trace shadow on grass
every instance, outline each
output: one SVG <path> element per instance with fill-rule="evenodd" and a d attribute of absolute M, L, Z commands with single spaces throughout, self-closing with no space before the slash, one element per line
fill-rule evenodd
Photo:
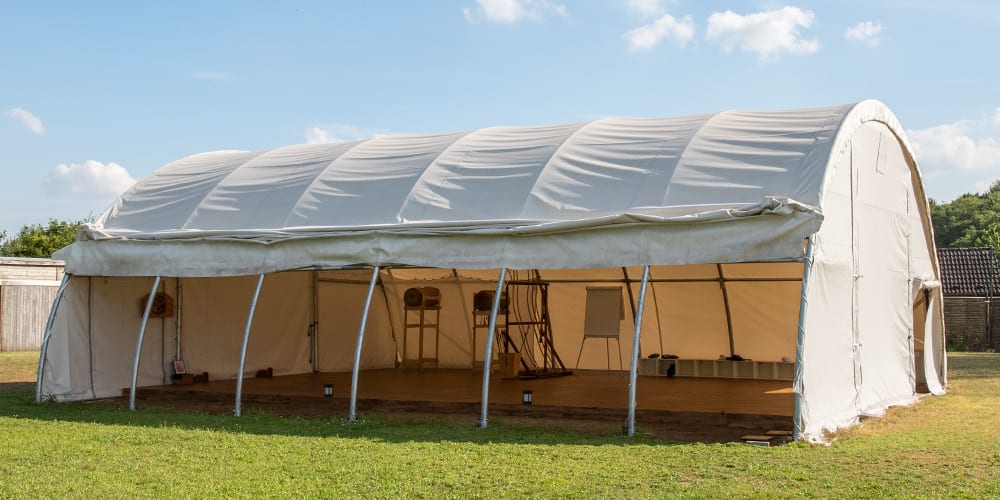
<path fill-rule="evenodd" d="M 2 382 L 0 385 L 0 397 L 7 393 L 29 391 L 33 394 L 35 389 L 35 382 Z"/>
<path fill-rule="evenodd" d="M 222 404 L 208 409 L 209 413 L 197 413 L 184 408 L 170 409 L 150 407 L 141 401 L 139 411 L 129 411 L 123 400 L 50 404 L 34 403 L 34 382 L 0 382 L 0 418 L 29 419 L 39 421 L 154 428 L 158 429 L 169 428 L 263 435 L 279 435 L 324 438 L 352 438 L 394 442 L 449 442 L 479 444 L 500 443 L 517 443 L 541 445 L 575 444 L 586 445 L 659 445 L 684 444 L 670 439 L 687 442 L 720 440 L 699 438 L 696 429 L 678 431 L 676 437 L 656 429 L 659 439 L 650 438 L 643 430 L 641 417 L 638 437 L 629 439 L 621 436 L 620 429 L 621 422 L 610 420 L 583 422 L 569 419 L 557 420 L 491 416 L 489 429 L 478 429 L 474 424 L 479 411 L 471 411 L 467 414 L 439 415 L 363 412 L 359 423 L 347 423 L 344 408 L 334 412 L 338 416 L 281 417 L 281 409 L 268 408 L 262 411 L 247 405 L 243 417 L 237 418 L 226 414 L 232 407 Z M 995 378 L 1000 376 L 1000 353 L 955 353 L 949 355 L 949 374 L 954 380 Z"/>
<path fill-rule="evenodd" d="M 1000 353 L 966 353 L 949 353 L 948 358 L 948 371 L 949 379 L 974 379 L 995 378 L 1000 377 Z"/>
<path fill-rule="evenodd" d="M 63 422 L 162 429 L 180 429 L 261 435 L 278 435 L 304 437 L 367 439 L 396 443 L 418 442 L 482 444 L 499 443 L 545 445 L 674 445 L 686 443 L 648 438 L 639 428 L 636 438 L 627 438 L 609 428 L 604 435 L 568 431 L 562 426 L 523 423 L 508 417 L 491 418 L 488 429 L 478 429 L 472 416 L 449 416 L 361 414 L 357 423 L 349 423 L 345 417 L 283 417 L 250 409 L 241 417 L 159 408 L 140 408 L 136 411 L 129 411 L 126 403 L 120 399 L 91 402 L 49 403 L 40 404 L 34 403 L 33 383 L 0 383 L 0 418 L 27 419 L 43 422 Z"/>

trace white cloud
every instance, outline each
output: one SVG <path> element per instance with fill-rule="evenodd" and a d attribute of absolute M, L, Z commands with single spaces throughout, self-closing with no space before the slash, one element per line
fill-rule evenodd
<path fill-rule="evenodd" d="M 976 118 L 959 120 L 954 122 L 906 132 L 914 151 L 919 167 L 923 174 L 928 196 L 937 200 L 950 200 L 964 193 L 983 192 L 995 181 L 1000 179 L 1000 123 L 997 119 L 1000 107 L 988 111 Z"/>
<path fill-rule="evenodd" d="M 309 127 L 305 132 L 306 141 L 310 144 L 324 143 L 337 142 L 331 139 L 331 135 L 328 130 L 318 127 Z"/>
<path fill-rule="evenodd" d="M 916 156 L 922 170 L 929 172 L 937 172 L 961 170 L 996 170 L 1000 175 L 1000 106 L 992 111 L 992 115 L 982 116 L 978 119 L 970 120 L 963 120 L 918 130 L 908 130 L 906 135 L 910 138 Z"/>
<path fill-rule="evenodd" d="M 306 141 L 310 144 L 340 142 L 353 141 L 373 137 L 377 137 L 385 135 L 388 131 L 385 129 L 368 129 L 352 125 L 338 124 L 333 125 L 315 126 L 305 129 L 305 135 Z"/>
<path fill-rule="evenodd" d="M 484 18 L 487 22 L 501 24 L 512 24 L 527 19 L 539 20 L 550 14 L 565 16 L 567 12 L 566 5 L 549 0 L 476 0 L 476 7 L 466 7 L 461 10 L 467 22 L 473 23 Z"/>
<path fill-rule="evenodd" d="M 59 164 L 47 175 L 43 182 L 47 190 L 51 193 L 65 197 L 98 200 L 109 200 L 119 195 L 131 187 L 136 181 L 125 168 L 115 162 L 103 163 L 93 160 L 88 160 L 82 163 Z"/>
<path fill-rule="evenodd" d="M 42 120 L 23 108 L 16 107 L 7 111 L 7 115 L 13 118 L 19 122 L 29 131 L 39 136 L 44 135 L 45 129 Z"/>
<path fill-rule="evenodd" d="M 910 139 L 921 170 L 931 173 L 953 170 L 989 169 L 1000 170 L 1000 142 L 994 137 L 988 136 L 988 131 L 982 129 L 978 123 L 970 121 L 961 121 L 924 129 L 906 131 Z"/>
<path fill-rule="evenodd" d="M 664 39 L 670 38 L 676 40 L 682 46 L 694 38 L 694 25 L 690 15 L 678 20 L 669 14 L 665 14 L 657 20 L 629 31 L 622 36 L 628 43 L 630 50 L 644 50 L 652 48 Z"/>
<path fill-rule="evenodd" d="M 795 55 L 811 54 L 818 51 L 820 45 L 817 39 L 801 39 L 800 30 L 811 25 L 815 17 L 814 12 L 789 6 L 776 10 L 740 15 L 728 10 L 724 12 L 713 12 L 708 19 L 706 39 L 720 44 L 726 53 L 732 53 L 735 49 L 758 54 L 761 60 L 770 61 L 776 60 L 785 52 Z"/>
<path fill-rule="evenodd" d="M 845 39 L 852 41 L 863 43 L 871 47 L 875 47 L 879 45 L 880 41 L 880 36 L 884 29 L 882 23 L 868 21 L 864 21 L 856 24 L 848 28 L 844 35 Z"/>
<path fill-rule="evenodd" d="M 627 0 L 627 7 L 629 11 L 648 17 L 660 15 L 663 11 L 660 0 Z"/>

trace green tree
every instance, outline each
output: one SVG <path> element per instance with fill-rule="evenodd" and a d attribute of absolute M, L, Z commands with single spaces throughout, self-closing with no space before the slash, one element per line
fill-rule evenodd
<path fill-rule="evenodd" d="M 8 239 L 5 231 L 0 238 L 0 255 L 12 257 L 50 258 L 55 251 L 74 242 L 76 238 L 77 227 L 81 224 L 94 221 L 93 216 L 86 219 L 78 221 L 65 221 L 50 219 L 47 225 L 38 224 L 25 226 L 14 236 Z"/>
<path fill-rule="evenodd" d="M 986 192 L 977 194 L 965 194 L 948 203 L 941 204 L 931 201 L 931 211 L 936 243 L 940 247 L 962 247 L 989 246 L 1000 249 L 1000 197 L 1000 181 L 995 181 Z"/>

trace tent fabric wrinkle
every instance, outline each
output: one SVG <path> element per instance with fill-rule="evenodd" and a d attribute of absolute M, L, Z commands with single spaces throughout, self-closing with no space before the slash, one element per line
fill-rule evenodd
<path fill-rule="evenodd" d="M 609 284 L 630 298 L 631 322 L 618 317 L 625 295 L 609 299 L 618 306 L 606 325 L 632 356 L 628 397 L 615 401 L 633 430 L 636 392 L 647 380 L 641 357 L 672 354 L 691 371 L 678 375 L 787 380 L 789 408 L 766 410 L 788 415 L 797 438 L 822 442 L 828 432 L 918 399 L 919 393 L 943 394 L 947 387 L 942 294 L 927 200 L 920 173 L 902 126 L 884 103 L 868 100 L 845 105 L 781 111 L 731 111 L 667 118 L 608 118 L 553 126 L 495 127 L 449 133 L 381 136 L 349 142 L 293 145 L 262 151 L 216 151 L 183 158 L 154 171 L 119 197 L 95 222 L 79 228 L 77 241 L 54 255 L 66 262 L 66 282 L 50 316 L 39 366 L 37 400 L 75 400 L 117 396 L 133 376 L 139 386 L 170 383 L 164 367 L 181 358 L 192 372 L 210 372 L 214 380 L 236 379 L 265 366 L 280 376 L 316 372 L 352 372 L 352 419 L 365 370 L 392 369 L 413 361 L 412 323 L 402 302 L 408 287 L 437 287 L 441 304 L 434 315 L 434 367 L 483 371 L 479 425 L 486 426 L 491 364 L 494 335 L 527 336 L 505 320 L 538 311 L 542 306 L 512 292 L 501 322 L 497 318 L 504 286 L 545 286 L 527 297 L 545 297 L 546 344 L 521 350 L 523 363 L 542 357 L 530 349 L 578 353 L 579 370 L 610 369 L 605 350 L 585 349 L 587 286 Z M 177 314 L 149 320 L 145 342 L 136 347 L 135 336 L 144 323 L 136 301 L 147 294 L 154 277 L 163 277 L 163 293 L 176 293 Z M 470 301 L 482 290 L 494 293 L 489 318 Z M 246 301 L 263 274 L 256 291 L 251 324 L 246 317 Z M 135 367 L 122 361 L 135 351 Z M 753 364 L 723 359 L 737 355 Z M 371 300 L 378 285 L 383 299 Z"/>

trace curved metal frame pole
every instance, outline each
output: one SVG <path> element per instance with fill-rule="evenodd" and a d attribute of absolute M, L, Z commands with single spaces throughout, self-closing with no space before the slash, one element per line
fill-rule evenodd
<path fill-rule="evenodd" d="M 486 341 L 484 358 L 481 409 L 480 419 L 478 423 L 479 428 L 487 428 L 488 398 L 493 346 L 498 312 L 507 270 L 504 266 L 500 271 L 489 320 L 488 335 Z"/>
<path fill-rule="evenodd" d="M 156 276 L 145 307 L 139 332 L 133 364 L 130 387 L 129 400 L 129 410 L 135 410 L 135 403 L 137 380 L 142 346 L 146 329 L 151 311 L 152 305 L 155 299 L 156 292 L 159 287 L 161 280 L 161 276 Z"/>
<path fill-rule="evenodd" d="M 736 356 L 732 319 L 730 303 L 726 284 L 726 280 L 724 276 L 721 263 L 717 263 L 716 265 L 719 278 L 719 283 L 723 299 L 726 314 L 727 328 L 729 341 L 730 355 Z"/>
<path fill-rule="evenodd" d="M 626 424 L 627 428 L 626 432 L 627 436 L 632 437 L 635 431 L 636 392 L 637 374 L 637 368 L 640 349 L 640 342 L 642 318 L 647 287 L 649 278 L 650 266 L 646 265 L 644 269 L 641 283 L 634 324 L 633 341 L 633 348 L 630 373 L 628 411 Z"/>
<path fill-rule="evenodd" d="M 242 392 L 246 355 L 248 344 L 249 335 L 260 293 L 265 276 L 262 272 L 259 277 L 252 300 L 246 324 L 242 343 L 236 389 L 234 409 L 234 416 L 241 417 Z"/>
<path fill-rule="evenodd" d="M 355 422 L 357 419 L 357 391 L 359 372 L 359 368 L 364 334 L 369 313 L 374 290 L 378 281 L 380 266 L 374 266 L 366 297 L 363 313 L 359 327 L 352 372 L 349 414 L 349 422 Z"/>
<path fill-rule="evenodd" d="M 803 368 L 803 346 L 805 334 L 805 319 L 808 306 L 807 291 L 813 259 L 814 241 L 812 235 L 807 241 L 807 246 L 801 290 L 800 310 L 797 333 L 795 361 L 795 372 L 793 384 L 794 402 L 793 431 L 793 440 L 800 440 L 803 428 L 802 402 L 803 382 L 802 378 Z"/>
<path fill-rule="evenodd" d="M 36 402 L 41 403 L 41 390 L 44 372 L 44 367 L 48 343 L 51 336 L 52 327 L 57 309 L 61 301 L 62 295 L 67 287 L 72 275 L 65 273 L 56 294 L 47 321 L 40 348 L 39 364 L 37 372 L 35 396 Z"/>

